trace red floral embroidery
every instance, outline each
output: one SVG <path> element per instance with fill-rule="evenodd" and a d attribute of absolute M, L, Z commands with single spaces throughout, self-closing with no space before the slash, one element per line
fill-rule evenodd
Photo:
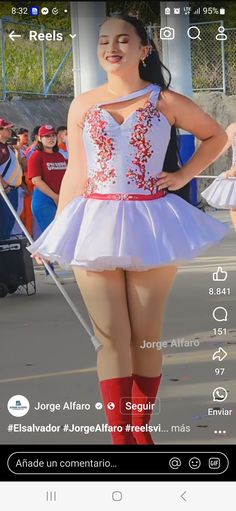
<path fill-rule="evenodd" d="M 129 178 L 140 188 L 150 191 L 150 193 L 154 193 L 158 191 L 158 177 L 146 177 L 146 167 L 148 160 L 154 152 L 149 141 L 144 137 L 152 125 L 152 118 L 157 116 L 160 121 L 160 115 L 154 104 L 148 101 L 145 109 L 141 108 L 137 110 L 138 116 L 138 123 L 135 123 L 134 130 L 131 135 L 130 144 L 137 148 L 132 164 L 138 168 L 136 169 L 130 168 L 126 175 Z"/>
<path fill-rule="evenodd" d="M 113 155 L 114 147 L 113 139 L 107 135 L 106 130 L 107 120 L 102 119 L 101 112 L 98 108 L 94 107 L 90 108 L 86 115 L 86 120 L 88 124 L 91 137 L 97 149 L 97 165 L 100 170 L 94 170 L 93 175 L 88 177 L 85 191 L 83 195 L 94 192 L 97 190 L 100 183 L 105 183 L 116 177 L 117 173 L 114 167 L 109 167 L 110 159 L 111 161 Z"/>

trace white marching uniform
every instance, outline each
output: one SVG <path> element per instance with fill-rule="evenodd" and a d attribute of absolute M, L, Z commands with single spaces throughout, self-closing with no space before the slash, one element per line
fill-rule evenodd
<path fill-rule="evenodd" d="M 201 193 L 202 197 L 206 200 L 208 204 L 216 208 L 223 209 L 229 209 L 236 208 L 236 177 L 226 177 L 226 171 L 220 173 L 214 181 Z M 235 166 L 236 171 L 236 131 L 232 138 L 232 167 Z"/>
<path fill-rule="evenodd" d="M 33 254 L 37 253 L 48 260 L 57 262 L 63 266 L 69 265 L 96 271 L 123 269 L 141 271 L 194 258 L 204 251 L 210 246 L 219 242 L 228 232 L 228 226 L 204 213 L 175 194 L 158 189 L 158 183 L 170 138 L 171 127 L 166 117 L 157 110 L 156 106 L 161 88 L 157 85 L 151 84 L 146 88 L 119 99 L 95 105 L 88 110 L 84 123 L 83 138 L 86 152 L 88 172 L 88 180 L 85 192 L 71 201 L 65 207 L 36 241 L 27 248 Z M 144 106 L 134 111 L 121 125 L 101 105 L 135 98 L 148 92 L 151 93 Z"/>

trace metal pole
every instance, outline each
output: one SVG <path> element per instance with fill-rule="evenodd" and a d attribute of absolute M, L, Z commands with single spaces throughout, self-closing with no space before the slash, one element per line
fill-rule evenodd
<path fill-rule="evenodd" d="M 5 100 L 7 95 L 6 86 L 7 88 L 6 81 L 6 76 L 5 57 L 5 46 L 4 27 L 4 22 L 1 18 L 0 21 L 1 39 L 1 44 L 2 62 L 2 92 L 3 100 Z"/>
<path fill-rule="evenodd" d="M 222 76 L 223 88 L 223 92 L 226 93 L 226 70 L 225 53 L 225 40 L 222 39 L 221 42 L 221 47 L 222 65 Z M 220 22 L 220 25 L 224 27 L 224 23 L 222 19 Z"/>
<path fill-rule="evenodd" d="M 47 80 L 46 61 L 46 41 L 44 40 L 42 40 L 42 65 L 43 83 L 43 93 L 46 98 L 47 96 L 47 90 L 46 88 L 47 84 Z M 44 28 L 45 28 L 42 24 L 40 28 L 43 33 L 44 33 Z"/>
<path fill-rule="evenodd" d="M 94 334 L 90 328 L 84 320 L 72 301 L 67 293 L 63 287 L 60 281 L 56 276 L 54 272 L 51 267 L 44 259 L 40 258 L 43 264 L 54 281 L 60 291 L 64 297 L 74 313 L 81 323 L 84 328 L 90 336 L 92 342 L 96 350 L 99 351 L 103 346 L 101 342 L 96 338 Z M 11 203 L 5 192 L 3 187 L 0 182 L 0 194 L 4 200 L 18 223 L 25 235 L 29 242 L 32 244 L 34 241 L 27 230 Z"/>
<path fill-rule="evenodd" d="M 77 7 L 78 2 L 70 2 L 71 22 L 71 30 L 73 37 L 72 41 L 73 61 L 73 65 L 72 72 L 73 70 L 74 92 L 74 96 L 80 95 L 81 89 L 81 75 L 80 52 L 80 43 L 78 31 L 78 5 Z"/>
<path fill-rule="evenodd" d="M 73 63 L 74 85 L 75 96 L 81 93 L 100 85 L 106 81 L 106 75 L 99 65 L 96 52 L 99 26 L 106 17 L 106 2 L 71 2 L 71 23 L 72 33 L 77 35 L 72 39 L 73 57 Z"/>
<path fill-rule="evenodd" d="M 60 72 L 67 60 L 69 56 L 72 51 L 72 50 L 71 46 L 67 51 L 57 69 L 49 83 L 46 86 L 46 94 L 47 96 L 50 90 L 50 89 L 58 76 Z"/>

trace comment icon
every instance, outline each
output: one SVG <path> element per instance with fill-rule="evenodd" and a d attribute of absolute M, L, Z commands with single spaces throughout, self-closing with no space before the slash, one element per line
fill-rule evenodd
<path fill-rule="evenodd" d="M 224 307 L 220 306 L 214 309 L 212 314 L 214 319 L 219 322 L 226 322 L 228 317 L 228 313 L 226 309 Z"/>

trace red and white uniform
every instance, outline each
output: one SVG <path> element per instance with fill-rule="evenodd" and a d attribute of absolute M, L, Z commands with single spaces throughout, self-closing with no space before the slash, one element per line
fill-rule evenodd
<path fill-rule="evenodd" d="M 75 198 L 68 204 L 43 233 L 39 239 L 28 248 L 29 252 L 37 253 L 52 261 L 57 261 L 63 266 L 74 265 L 95 271 L 111 270 L 122 268 L 127 270 L 142 271 L 168 264 L 179 263 L 197 256 L 209 246 L 221 240 L 229 230 L 228 226 L 207 215 L 175 194 L 158 189 L 158 181 L 163 165 L 170 138 L 171 127 L 167 119 L 156 107 L 161 88 L 157 85 L 151 84 L 143 89 L 108 103 L 116 103 L 130 100 L 148 93 L 150 94 L 144 106 L 135 110 L 122 124 L 118 123 L 109 112 L 102 108 L 103 103 L 95 105 L 88 110 L 84 118 L 83 137 L 87 160 L 87 185 L 83 195 Z"/>

